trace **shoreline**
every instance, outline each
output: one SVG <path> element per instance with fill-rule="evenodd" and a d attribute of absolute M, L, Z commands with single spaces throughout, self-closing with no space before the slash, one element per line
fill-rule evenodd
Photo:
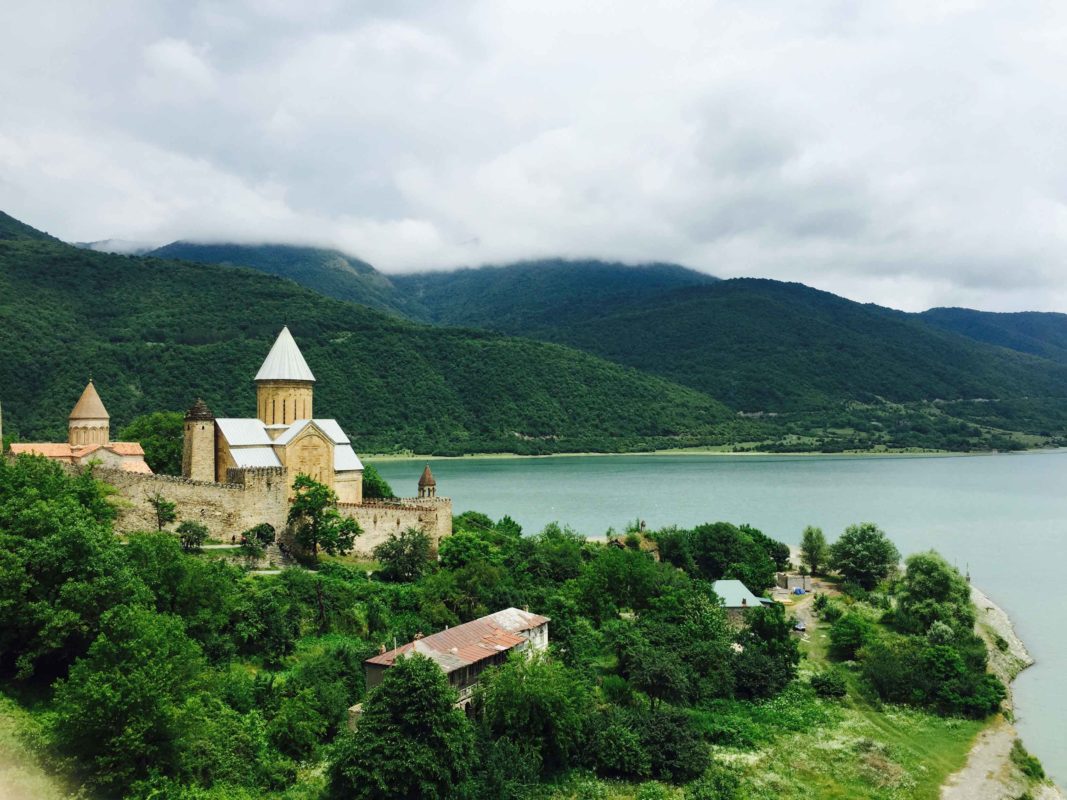
<path fill-rule="evenodd" d="M 990 456 L 1006 456 L 1028 454 L 1057 454 L 1067 452 L 1067 448 L 1032 448 L 1010 451 L 951 451 L 947 450 L 901 451 L 854 451 L 835 453 L 825 453 L 817 451 L 788 452 L 750 451 L 737 452 L 721 450 L 692 448 L 627 452 L 567 452 L 531 455 L 511 453 L 473 453 L 456 456 L 449 456 L 409 453 L 399 454 L 395 453 L 383 454 L 363 453 L 360 458 L 370 461 L 450 461 L 495 459 L 504 460 L 588 457 L 615 457 L 619 456 L 652 457 L 672 456 L 729 457 L 745 458 L 756 457 L 780 458 L 784 460 L 824 458 L 842 459 L 943 458 L 960 458 Z"/>
<path fill-rule="evenodd" d="M 940 800 L 1001 800 L 1008 797 L 1018 797 L 1029 791 L 1033 800 L 1067 800 L 1067 796 L 1051 779 L 1039 784 L 1028 781 L 1011 758 L 1012 747 L 1020 737 L 1012 722 L 1014 707 L 1012 684 L 1016 676 L 1036 663 L 1019 636 L 1006 612 L 978 588 L 972 585 L 971 598 L 977 610 L 977 632 L 986 643 L 990 657 L 990 668 L 1005 684 L 1007 693 L 1002 712 L 993 717 L 974 742 L 962 769 L 947 778 L 941 789 Z"/>

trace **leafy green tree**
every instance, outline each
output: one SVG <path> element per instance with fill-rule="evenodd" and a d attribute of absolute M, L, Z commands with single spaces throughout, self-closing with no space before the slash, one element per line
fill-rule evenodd
<path fill-rule="evenodd" d="M 144 450 L 146 463 L 157 474 L 182 475 L 182 461 L 184 442 L 184 414 L 177 412 L 154 412 L 136 417 L 119 432 L 120 440 L 139 442 Z"/>
<path fill-rule="evenodd" d="M 745 627 L 737 639 L 743 649 L 737 656 L 735 675 L 736 689 L 738 696 L 751 699 L 770 697 L 782 691 L 795 677 L 800 657 L 798 641 L 792 632 L 793 625 L 780 604 L 750 609 L 746 614 Z"/>
<path fill-rule="evenodd" d="M 177 532 L 182 549 L 187 552 L 198 551 L 207 540 L 209 535 L 207 527 L 201 523 L 195 521 L 185 520 L 178 525 Z"/>
<path fill-rule="evenodd" d="M 161 531 L 169 524 L 177 520 L 176 503 L 169 501 L 159 492 L 155 492 L 147 497 L 147 501 L 153 510 L 157 526 L 157 530 Z"/>
<path fill-rule="evenodd" d="M 365 464 L 363 475 L 363 498 L 368 499 L 395 498 L 396 496 L 388 482 L 383 478 L 375 467 L 371 464 Z"/>
<path fill-rule="evenodd" d="M 557 771 L 576 764 L 583 751 L 585 727 L 593 708 L 591 688 L 579 674 L 542 653 L 528 657 L 522 653 L 512 655 L 505 664 L 485 673 L 480 680 L 476 700 L 477 716 L 493 738 L 506 737 L 535 746 L 546 771 Z"/>
<path fill-rule="evenodd" d="M 806 526 L 802 534 L 800 553 L 802 562 L 813 575 L 818 574 L 822 568 L 826 566 L 829 555 L 829 548 L 824 534 L 821 528 L 813 526 Z"/>
<path fill-rule="evenodd" d="M 21 456 L 15 460 L 0 459 L 0 669 L 0 674 L 47 680 L 65 673 L 75 658 L 84 654 L 98 633 L 101 616 L 118 603 L 147 604 L 152 599 L 145 584 L 126 566 L 123 549 L 110 527 L 115 510 L 107 500 L 108 488 L 93 478 L 90 469 L 72 477 L 59 464 L 40 457 Z"/>
<path fill-rule="evenodd" d="M 386 672 L 381 683 L 366 699 L 359 725 L 354 735 L 343 735 L 338 741 L 329 770 L 328 796 L 334 800 L 399 800 L 416 797 L 432 800 L 443 800 L 469 778 L 473 759 L 473 732 L 464 712 L 454 707 L 457 697 L 440 668 L 432 661 L 420 655 L 412 655 L 399 660 Z"/>
<path fill-rule="evenodd" d="M 503 551 L 492 542 L 492 537 L 480 532 L 462 530 L 442 540 L 439 547 L 439 558 L 441 566 L 445 569 L 453 570 L 460 569 L 474 562 L 482 562 L 500 565 L 503 561 Z"/>
<path fill-rule="evenodd" d="M 373 551 L 374 558 L 381 564 L 380 575 L 387 580 L 401 582 L 412 582 L 429 571 L 432 565 L 432 541 L 427 533 L 417 528 L 410 527 L 397 534 L 393 534 L 384 542 L 375 547 Z"/>
<path fill-rule="evenodd" d="M 118 606 L 103 616 L 100 633 L 85 656 L 73 665 L 67 678 L 58 683 L 55 694 L 56 717 L 52 735 L 62 751 L 77 758 L 85 768 L 85 779 L 113 797 L 150 772 L 173 773 L 176 766 L 176 742 L 180 735 L 177 708 L 194 687 L 204 666 L 199 648 L 186 635 L 180 618 L 137 607 Z"/>
<path fill-rule="evenodd" d="M 949 626 L 955 634 L 968 634 L 973 630 L 975 622 L 975 610 L 970 598 L 970 586 L 958 571 L 934 551 L 909 556 L 906 561 L 906 570 L 898 585 L 896 594 L 897 602 L 895 624 L 902 631 L 915 634 L 926 634 L 936 622 Z"/>
<path fill-rule="evenodd" d="M 842 536 L 830 546 L 830 565 L 841 574 L 846 581 L 854 583 L 866 590 L 874 589 L 878 582 L 888 577 L 897 566 L 900 560 L 900 553 L 879 527 L 872 523 L 863 523 L 848 526 Z"/>
<path fill-rule="evenodd" d="M 845 614 L 833 623 L 829 631 L 830 645 L 829 650 L 832 657 L 839 660 L 855 660 L 859 652 L 872 638 L 875 632 L 874 626 L 867 618 L 856 612 L 851 612 Z"/>
<path fill-rule="evenodd" d="M 330 555 L 343 555 L 352 549 L 356 537 L 363 532 L 355 520 L 341 515 L 337 508 L 337 496 L 332 489 L 304 474 L 298 474 L 293 482 L 294 496 L 288 514 L 288 522 L 295 527 L 295 540 L 300 548 L 316 557 L 320 549 Z"/>

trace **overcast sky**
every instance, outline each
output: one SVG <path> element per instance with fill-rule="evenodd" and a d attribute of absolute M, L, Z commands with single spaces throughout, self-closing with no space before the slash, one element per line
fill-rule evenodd
<path fill-rule="evenodd" d="M 161 243 L 175 239 L 311 242 L 338 246 L 389 272 L 556 256 L 672 261 L 724 277 L 750 275 L 800 281 L 852 297 L 911 310 L 937 305 L 1067 311 L 1067 3 L 1024 0 L 984 4 L 952 0 L 667 2 L 540 0 L 435 3 L 313 0 L 38 3 L 5 3 L 0 34 L 0 209 L 69 241 L 114 238 Z"/>

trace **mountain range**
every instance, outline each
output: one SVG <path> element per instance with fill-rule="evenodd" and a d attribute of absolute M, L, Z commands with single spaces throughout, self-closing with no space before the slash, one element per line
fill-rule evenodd
<path fill-rule="evenodd" d="M 113 383 L 112 413 L 124 419 L 149 410 L 184 408 L 196 393 L 231 414 L 248 413 L 253 365 L 283 321 L 292 327 L 320 379 L 318 399 L 369 449 L 447 453 L 485 451 L 541 452 L 716 445 L 773 450 L 923 448 L 978 449 L 1059 443 L 1067 434 L 1067 315 L 1031 313 L 999 314 L 961 309 L 933 309 L 918 315 L 855 302 L 799 284 L 753 279 L 722 280 L 676 265 L 546 260 L 433 273 L 390 275 L 336 250 L 279 244 L 244 245 L 176 242 L 137 258 L 78 250 L 5 215 L 0 220 L 0 310 L 9 321 L 0 333 L 10 357 L 0 368 L 7 420 L 22 435 L 56 434 L 87 367 Z"/>

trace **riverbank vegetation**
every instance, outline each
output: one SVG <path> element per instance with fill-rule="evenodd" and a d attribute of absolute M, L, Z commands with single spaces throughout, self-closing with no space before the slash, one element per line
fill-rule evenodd
<path fill-rule="evenodd" d="M 73 477 L 52 462 L 28 457 L 0 462 L 0 676 L 20 745 L 92 797 L 312 800 L 340 797 L 530 798 L 761 799 L 810 797 L 933 798 L 941 780 L 961 765 L 972 738 L 1003 696 L 969 630 L 975 619 L 958 573 L 933 554 L 916 555 L 901 578 L 881 559 L 842 594 L 827 583 L 818 598 L 749 609 L 740 625 L 731 624 L 709 581 L 742 578 L 757 593 L 770 587 L 789 549 L 754 528 L 723 523 L 626 535 L 620 546 L 595 543 L 558 524 L 528 536 L 512 521 L 466 512 L 423 570 L 406 569 L 408 545 L 382 548 L 373 574 L 327 557 L 314 572 L 297 567 L 260 577 L 219 560 L 184 552 L 174 534 L 158 531 L 115 538 L 107 487 L 87 473 Z M 436 666 L 415 656 L 387 673 L 379 689 L 366 695 L 361 662 L 380 648 L 513 605 L 550 616 L 550 651 L 530 660 L 517 658 L 484 674 L 469 716 L 452 710 L 455 695 Z M 365 714 L 355 735 L 346 730 L 347 709 L 363 701 Z M 874 526 L 859 526 L 866 547 L 885 538 Z M 809 622 L 807 632 L 795 632 L 793 616 Z M 901 646 L 915 660 L 902 665 L 896 655 Z M 831 566 L 846 556 L 831 547 Z"/>

